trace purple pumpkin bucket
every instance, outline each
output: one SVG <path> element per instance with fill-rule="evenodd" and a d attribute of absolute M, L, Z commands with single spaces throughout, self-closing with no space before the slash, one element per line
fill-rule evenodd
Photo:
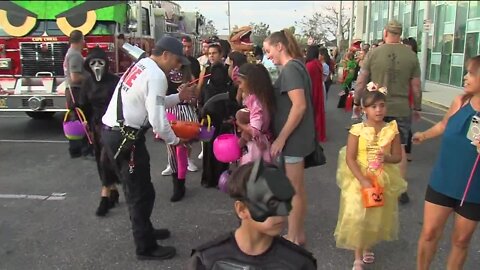
<path fill-rule="evenodd" d="M 197 138 L 201 141 L 208 142 L 213 138 L 215 131 L 215 127 L 211 125 L 211 119 L 209 115 L 206 116 L 207 120 L 207 126 L 204 125 L 204 119 L 202 119 L 200 125 L 201 123 L 200 132 Z"/>
<path fill-rule="evenodd" d="M 217 160 L 221 162 L 226 163 L 234 162 L 240 159 L 241 155 L 241 150 L 239 145 L 237 136 L 234 134 L 221 134 L 214 140 L 213 145 L 213 151 L 215 156 Z"/>
<path fill-rule="evenodd" d="M 228 182 L 230 175 L 231 172 L 228 169 L 221 174 L 219 178 L 218 185 L 219 190 L 225 193 L 228 193 Z"/>
<path fill-rule="evenodd" d="M 83 123 L 86 121 L 85 117 L 82 111 L 80 110 L 77 111 L 79 116 L 80 120 L 71 121 L 67 121 L 68 117 L 69 114 L 73 112 L 73 110 L 69 110 L 65 115 L 64 118 L 63 127 L 64 133 L 67 139 L 70 140 L 80 140 L 84 138 L 86 134 L 85 131 L 85 127 Z"/>

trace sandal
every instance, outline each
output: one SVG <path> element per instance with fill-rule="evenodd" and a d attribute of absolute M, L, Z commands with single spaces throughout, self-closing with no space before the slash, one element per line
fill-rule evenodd
<path fill-rule="evenodd" d="M 363 260 L 362 258 L 363 263 L 367 264 L 371 264 L 374 263 L 375 259 L 375 256 L 373 252 L 369 251 L 365 251 L 364 253 L 363 251 Z"/>
<path fill-rule="evenodd" d="M 352 270 L 363 270 L 363 266 L 364 264 L 363 260 L 355 260 L 353 264 Z"/>

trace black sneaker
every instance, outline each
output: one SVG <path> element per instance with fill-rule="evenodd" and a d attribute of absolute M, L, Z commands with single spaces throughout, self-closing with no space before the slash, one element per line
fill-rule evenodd
<path fill-rule="evenodd" d="M 169 230 L 167 229 L 154 229 L 153 234 L 153 235 L 156 240 L 163 240 L 169 238 L 171 234 Z"/>
<path fill-rule="evenodd" d="M 109 201 L 110 205 L 110 208 L 112 208 L 117 204 L 119 203 L 119 194 L 118 190 L 115 189 L 110 191 Z"/>
<path fill-rule="evenodd" d="M 399 201 L 402 205 L 405 204 L 409 203 L 410 199 L 407 193 L 408 192 L 405 192 L 401 194 L 399 198 Z"/>
<path fill-rule="evenodd" d="M 101 200 L 99 205 L 96 211 L 96 215 L 99 216 L 105 216 L 109 209 L 110 209 L 110 205 L 109 198 L 107 197 L 101 197 Z"/>
<path fill-rule="evenodd" d="M 137 254 L 137 259 L 140 260 L 164 260 L 172 258 L 176 255 L 176 250 L 174 247 L 166 246 L 159 246 L 152 250 L 152 251 L 141 254 Z"/>

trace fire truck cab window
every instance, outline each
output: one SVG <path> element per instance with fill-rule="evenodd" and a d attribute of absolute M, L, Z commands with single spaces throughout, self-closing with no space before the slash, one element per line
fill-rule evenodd
<path fill-rule="evenodd" d="M 150 35 L 150 22 L 149 13 L 148 9 L 142 7 L 141 11 L 142 29 L 142 34 L 145 35 Z"/>

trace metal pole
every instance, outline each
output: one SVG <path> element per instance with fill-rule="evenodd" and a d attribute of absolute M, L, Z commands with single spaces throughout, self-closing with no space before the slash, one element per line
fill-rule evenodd
<path fill-rule="evenodd" d="M 367 1 L 367 7 L 366 24 L 366 29 L 365 34 L 366 32 L 366 37 L 365 39 L 366 43 L 370 43 L 371 42 L 370 37 L 370 29 L 371 11 L 371 1 Z"/>
<path fill-rule="evenodd" d="M 392 20 L 394 17 L 394 9 L 395 1 L 389 1 L 388 4 L 388 21 Z"/>
<path fill-rule="evenodd" d="M 230 1 L 228 1 L 228 12 L 227 10 L 228 14 L 228 21 L 229 35 L 231 34 L 231 23 L 230 8 Z"/>
<path fill-rule="evenodd" d="M 340 1 L 339 4 L 338 20 L 337 27 L 337 47 L 340 52 L 341 50 L 341 42 L 343 38 L 342 31 L 342 1 Z"/>
<path fill-rule="evenodd" d="M 430 17 L 431 1 L 426 1 L 425 3 L 424 18 L 424 26 L 423 24 L 424 30 L 422 35 L 421 54 L 421 63 L 420 61 L 421 69 L 421 78 L 422 90 L 426 89 L 425 88 L 426 78 L 427 65 L 428 65 L 427 61 L 428 53 L 428 40 L 429 32 L 432 29 L 428 29 L 429 31 L 426 31 L 425 27 L 425 24 L 429 24 L 430 27 Z"/>
<path fill-rule="evenodd" d="M 347 44 L 352 44 L 353 42 L 353 32 L 355 13 L 355 1 L 350 1 L 352 2 L 352 6 L 350 22 L 349 31 L 349 43 Z"/>

